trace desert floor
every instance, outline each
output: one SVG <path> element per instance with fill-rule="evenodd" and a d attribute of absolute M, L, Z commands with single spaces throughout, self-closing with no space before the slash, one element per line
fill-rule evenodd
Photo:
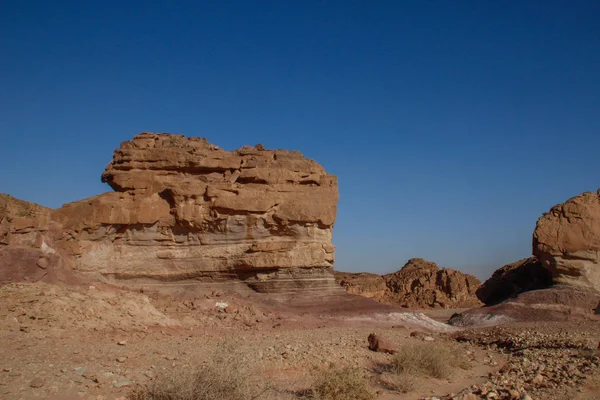
<path fill-rule="evenodd" d="M 600 363 L 596 348 L 600 339 L 600 321 L 507 324 L 500 327 L 460 330 L 440 323 L 456 310 L 432 310 L 422 314 L 380 305 L 356 296 L 316 296 L 285 307 L 273 299 L 254 297 L 246 293 L 229 293 L 216 289 L 208 289 L 200 296 L 176 300 L 154 294 L 126 291 L 101 285 L 85 287 L 63 287 L 37 283 L 33 284 L 6 284 L 0 290 L 0 399 L 124 399 L 135 386 L 147 384 L 159 375 L 206 365 L 220 355 L 232 356 L 251 371 L 253 380 L 268 384 L 271 398 L 291 399 L 306 398 L 317 371 L 325 371 L 332 366 L 356 366 L 365 375 L 378 399 L 417 399 L 429 396 L 443 398 L 473 390 L 483 398 L 495 398 L 490 392 L 503 396 L 528 394 L 532 399 L 600 399 Z M 394 356 L 368 350 L 367 336 L 374 331 L 400 348 L 408 344 L 423 343 L 442 345 L 468 360 L 468 369 L 456 367 L 449 378 L 416 377 L 414 388 L 406 393 L 391 390 L 381 372 Z"/>

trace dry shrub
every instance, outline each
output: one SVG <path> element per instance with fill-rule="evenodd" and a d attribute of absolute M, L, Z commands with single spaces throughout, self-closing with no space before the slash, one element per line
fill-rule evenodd
<path fill-rule="evenodd" d="M 417 383 L 417 378 L 413 375 L 405 373 L 383 373 L 380 378 L 380 382 L 382 383 L 384 387 L 390 390 L 403 393 L 407 393 L 411 391 L 416 387 Z"/>
<path fill-rule="evenodd" d="M 146 386 L 136 388 L 128 396 L 128 400 L 249 400 L 266 398 L 270 387 L 253 381 L 252 376 L 256 374 L 250 367 L 234 344 L 228 343 L 212 356 L 206 365 L 166 371 L 164 374 L 158 376 Z"/>
<path fill-rule="evenodd" d="M 367 380 L 358 368 L 348 367 L 340 367 L 332 365 L 327 369 L 316 369 L 313 371 L 315 379 L 312 389 L 312 397 L 317 400 L 370 400 L 375 398 L 369 387 Z"/>
<path fill-rule="evenodd" d="M 418 343 L 401 346 L 392 361 L 391 368 L 392 372 L 398 375 L 422 375 L 442 379 L 450 377 L 456 367 L 464 369 L 468 369 L 470 366 L 467 360 L 459 355 L 460 353 L 455 349 L 436 343 Z"/>

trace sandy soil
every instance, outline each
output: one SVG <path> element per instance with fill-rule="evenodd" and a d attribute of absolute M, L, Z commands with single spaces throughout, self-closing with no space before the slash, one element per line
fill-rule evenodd
<path fill-rule="evenodd" d="M 461 331 L 440 323 L 451 315 L 453 310 L 427 312 L 432 317 L 370 302 L 355 296 L 343 296 L 300 299 L 285 307 L 272 298 L 234 294 L 212 289 L 198 297 L 178 300 L 147 293 L 136 293 L 98 285 L 76 288 L 37 284 L 10 284 L 0 287 L 0 399 L 123 399 L 136 384 L 145 384 L 159 374 L 179 368 L 189 368 L 207 362 L 211 355 L 233 345 L 259 378 L 272 382 L 274 398 L 292 399 L 310 387 L 313 377 L 310 372 L 313 368 L 347 364 L 360 367 L 369 378 L 380 399 L 417 399 L 429 396 L 445 397 L 471 387 L 483 387 L 503 367 L 520 358 L 494 342 L 489 337 L 537 337 L 550 338 L 568 331 L 574 334 L 567 339 L 589 347 L 600 340 L 600 323 L 594 321 L 573 327 L 568 323 L 512 325 L 507 332 L 486 329 Z M 450 379 L 442 380 L 422 378 L 414 391 L 402 394 L 390 391 L 379 383 L 378 366 L 388 364 L 392 356 L 367 349 L 367 335 L 374 331 L 400 346 L 425 340 L 443 343 L 470 359 L 471 369 L 458 369 Z M 551 384 L 530 390 L 533 398 L 564 399 L 600 399 L 599 365 L 592 358 L 589 371 L 583 366 L 579 383 L 556 390 Z M 472 335 L 458 342 L 457 335 Z M 426 332 L 422 335 L 410 336 L 414 331 Z"/>

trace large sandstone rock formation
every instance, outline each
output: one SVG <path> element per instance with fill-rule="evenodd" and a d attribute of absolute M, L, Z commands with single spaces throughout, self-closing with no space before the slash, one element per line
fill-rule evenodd
<path fill-rule="evenodd" d="M 487 305 L 493 305 L 514 297 L 524 292 L 528 291 L 549 288 L 552 284 L 552 277 L 548 270 L 534 257 L 530 257 L 507 265 L 495 271 L 491 277 L 483 283 L 476 293 L 478 298 Z"/>
<path fill-rule="evenodd" d="M 440 268 L 434 263 L 419 258 L 409 259 L 402 269 L 394 273 L 381 276 L 374 274 L 361 273 L 357 274 L 336 272 L 336 279 L 348 292 L 368 297 L 387 304 L 393 304 L 415 309 L 432 307 L 439 308 L 455 308 L 476 307 L 481 305 L 475 294 L 480 285 L 480 281 L 474 276 L 450 269 Z"/>
<path fill-rule="evenodd" d="M 554 207 L 538 220 L 533 237 L 533 253 L 552 274 L 553 280 L 557 284 L 600 291 L 600 189 L 597 193 L 584 193 Z"/>
<path fill-rule="evenodd" d="M 116 191 L 65 205 L 55 211 L 33 205 L 23 206 L 26 212 L 5 209 L 0 216 L 0 242 L 15 247 L 34 247 L 58 255 L 67 261 L 69 268 L 81 275 L 109 282 L 125 281 L 140 282 L 241 279 L 258 291 L 277 292 L 300 288 L 323 289 L 336 287 L 332 274 L 334 247 L 331 242 L 338 195 L 336 177 L 326 173 L 320 165 L 294 151 L 266 150 L 260 145 L 227 152 L 201 138 L 187 138 L 182 135 L 142 133 L 130 141 L 122 143 L 101 178 Z"/>

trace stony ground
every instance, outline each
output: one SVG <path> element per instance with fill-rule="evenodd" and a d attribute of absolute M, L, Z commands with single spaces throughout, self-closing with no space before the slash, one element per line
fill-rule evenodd
<path fill-rule="evenodd" d="M 596 348 L 600 339 L 600 322 L 572 323 L 525 324 L 472 330 L 437 329 L 434 322 L 413 316 L 398 324 L 398 318 L 355 318 L 342 311 L 329 315 L 323 312 L 311 313 L 309 309 L 288 311 L 283 308 L 213 291 L 195 299 L 175 300 L 103 287 L 67 288 L 41 284 L 10 284 L 0 288 L 0 399 L 124 399 L 135 385 L 149 382 L 158 375 L 207 363 L 214 354 L 234 348 L 244 364 L 250 366 L 254 377 L 271 385 L 273 398 L 291 399 L 300 398 L 312 384 L 314 368 L 348 364 L 362 369 L 380 399 L 458 398 L 467 399 L 527 399 L 600 399 L 600 363 Z M 389 364 L 392 356 L 367 350 L 367 335 L 375 331 L 398 346 L 419 342 L 441 343 L 469 359 L 470 369 L 459 369 L 448 379 L 421 378 L 413 391 L 404 394 L 390 391 L 381 383 L 379 366 Z"/>

